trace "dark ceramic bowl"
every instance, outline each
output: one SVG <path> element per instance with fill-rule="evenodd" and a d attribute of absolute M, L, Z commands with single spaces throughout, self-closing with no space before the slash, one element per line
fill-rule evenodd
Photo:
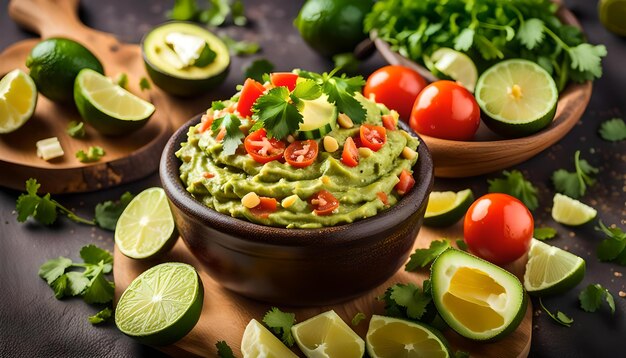
<path fill-rule="evenodd" d="M 179 177 L 180 160 L 174 154 L 187 138 L 188 128 L 198 123 L 201 116 L 197 116 L 179 129 L 169 140 L 162 155 L 160 166 L 160 177 L 171 206 L 178 229 L 185 243 L 201 263 L 209 275 L 226 288 L 245 296 L 262 301 L 295 306 L 325 305 L 343 301 L 361 295 L 383 283 L 403 265 L 411 251 L 422 222 L 433 180 L 433 166 L 431 157 L 425 144 L 421 141 L 418 148 L 419 160 L 413 169 L 416 184 L 412 190 L 394 206 L 374 216 L 349 224 L 317 229 L 289 229 L 264 226 L 219 213 L 203 205 L 187 192 Z"/>

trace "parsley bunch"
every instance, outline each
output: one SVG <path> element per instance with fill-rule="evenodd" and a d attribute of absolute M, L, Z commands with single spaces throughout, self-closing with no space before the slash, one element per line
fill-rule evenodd
<path fill-rule="evenodd" d="M 600 170 L 592 166 L 585 160 L 580 158 L 580 151 L 576 151 L 574 159 L 575 168 L 575 172 L 569 172 L 563 169 L 560 169 L 554 172 L 552 176 L 552 180 L 557 192 L 562 193 L 572 198 L 577 199 L 585 195 L 587 186 L 591 186 L 595 183 L 595 179 L 591 176 L 598 173 Z"/>
<path fill-rule="evenodd" d="M 602 76 L 601 58 L 607 55 L 606 48 L 602 45 L 595 46 L 585 43 L 580 29 L 562 23 L 556 16 L 558 5 L 549 0 L 450 0 L 443 2 L 436 0 L 383 0 L 377 2 L 364 21 L 366 31 L 375 30 L 380 38 L 389 43 L 393 50 L 415 61 L 424 63 L 424 57 L 430 55 L 439 48 L 448 47 L 467 53 L 482 71 L 496 62 L 510 58 L 523 58 L 536 62 L 554 77 L 560 91 L 569 81 L 582 82 Z"/>

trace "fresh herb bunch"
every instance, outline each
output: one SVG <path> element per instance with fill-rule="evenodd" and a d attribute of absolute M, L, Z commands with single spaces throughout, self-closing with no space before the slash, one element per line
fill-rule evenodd
<path fill-rule="evenodd" d="M 593 46 L 585 42 L 581 30 L 573 26 L 563 24 L 555 15 L 559 5 L 549 0 L 448 0 L 443 2 L 438 0 L 381 0 L 376 3 L 364 22 L 366 32 L 375 30 L 380 38 L 389 43 L 393 49 L 402 55 L 423 64 L 425 58 L 441 47 L 448 47 L 467 53 L 481 71 L 498 61 L 510 58 L 523 58 L 536 62 L 553 76 L 560 92 L 569 81 L 582 82 L 602 76 L 601 58 L 606 56 L 606 48 L 602 45 Z"/>

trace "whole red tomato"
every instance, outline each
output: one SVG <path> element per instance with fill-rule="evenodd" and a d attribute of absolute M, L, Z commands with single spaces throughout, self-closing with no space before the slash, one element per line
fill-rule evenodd
<path fill-rule="evenodd" d="M 438 138 L 454 140 L 471 140 L 474 136 L 480 123 L 480 109 L 473 95 L 461 85 L 451 81 L 438 81 L 430 84 L 420 92 L 414 103 L 409 124 L 412 129 L 419 133 Z"/>
<path fill-rule="evenodd" d="M 492 193 L 483 196 L 474 202 L 467 211 L 464 221 L 464 238 L 470 252 L 486 260 L 498 265 L 503 265 L 515 261 L 526 253 L 529 249 L 533 235 L 534 223 L 533 216 L 523 203 L 510 195 L 498 193 Z"/>
<path fill-rule="evenodd" d="M 364 96 L 369 98 L 370 94 L 374 94 L 377 102 L 385 104 L 388 108 L 396 110 L 405 121 L 410 117 L 413 104 L 417 96 L 426 86 L 426 81 L 415 71 L 407 67 L 396 65 L 389 65 L 381 68 L 372 73 L 368 78 L 365 86 L 363 90 Z"/>

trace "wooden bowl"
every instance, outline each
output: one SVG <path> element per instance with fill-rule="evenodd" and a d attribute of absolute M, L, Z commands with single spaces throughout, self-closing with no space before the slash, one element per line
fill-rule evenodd
<path fill-rule="evenodd" d="M 180 160 L 174 154 L 186 140 L 189 127 L 199 123 L 199 115 L 180 128 L 170 139 L 164 150 L 160 165 L 160 175 L 163 187 L 168 197 L 178 229 L 185 243 L 210 276 L 226 288 L 245 296 L 262 301 L 293 306 L 316 306 L 337 303 L 363 294 L 381 284 L 395 273 L 406 260 L 412 248 L 422 222 L 433 180 L 433 165 L 428 149 L 422 142 L 418 148 L 419 160 L 413 169 L 416 183 L 413 189 L 394 206 L 374 216 L 349 224 L 317 229 L 289 229 L 264 226 L 219 213 L 203 205 L 187 192 L 179 177 Z"/>
<path fill-rule="evenodd" d="M 584 112 L 591 96 L 593 84 L 589 81 L 582 84 L 570 83 L 560 95 L 554 120 L 548 127 L 539 132 L 529 136 L 513 139 L 506 139 L 489 130 L 482 121 L 474 141 L 457 141 L 436 138 L 424 135 L 419 135 L 427 144 L 432 154 L 435 167 L 435 176 L 440 177 L 468 177 L 487 173 L 507 168 L 527 160 L 559 141 L 574 127 Z M 414 69 L 430 82 L 438 79 L 424 67 L 393 51 L 387 43 L 372 33 L 376 47 L 381 54 L 390 64 L 401 65 Z M 574 15 L 561 5 L 557 14 L 564 23 L 581 27 Z"/>

